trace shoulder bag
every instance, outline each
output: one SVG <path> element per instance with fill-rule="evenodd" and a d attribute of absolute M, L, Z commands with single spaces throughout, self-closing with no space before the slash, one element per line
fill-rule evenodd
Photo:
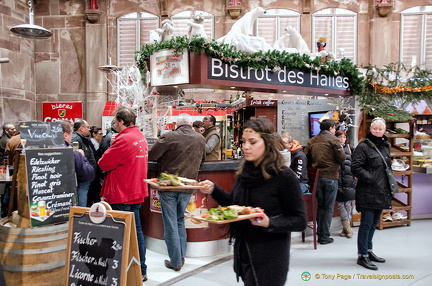
<path fill-rule="evenodd" d="M 395 178 L 392 170 L 390 166 L 389 167 L 385 159 L 381 153 L 373 142 L 369 140 L 369 141 L 374 149 L 376 150 L 383 160 L 384 163 L 386 167 L 386 170 L 385 170 L 389 184 L 392 195 L 393 194 L 398 192 L 398 185 Z"/>

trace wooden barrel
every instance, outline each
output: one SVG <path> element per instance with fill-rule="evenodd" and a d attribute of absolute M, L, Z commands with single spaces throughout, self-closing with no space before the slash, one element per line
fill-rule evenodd
<path fill-rule="evenodd" d="M 17 228 L 0 225 L 0 263 L 3 267 L 4 275 L 7 286 L 24 285 L 40 286 L 45 285 L 65 285 L 65 270 L 67 246 L 68 227 L 68 223 L 63 224 L 33 228 Z"/>

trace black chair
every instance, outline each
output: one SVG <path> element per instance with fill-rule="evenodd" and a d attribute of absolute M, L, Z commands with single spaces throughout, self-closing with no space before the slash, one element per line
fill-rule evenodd
<path fill-rule="evenodd" d="M 309 190 L 310 194 L 307 194 L 303 196 L 304 199 L 308 222 L 307 227 L 311 228 L 313 232 L 314 249 L 317 249 L 317 220 L 316 222 L 317 214 L 317 204 L 316 191 L 318 183 L 319 169 L 312 167 L 307 167 L 308 174 L 308 178 Z M 305 242 L 305 230 L 302 233 L 302 242 Z"/>

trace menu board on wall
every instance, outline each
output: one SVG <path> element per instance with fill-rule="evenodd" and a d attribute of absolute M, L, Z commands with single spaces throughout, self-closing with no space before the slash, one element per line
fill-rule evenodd
<path fill-rule="evenodd" d="M 291 134 L 295 140 L 299 141 L 302 146 L 306 145 L 309 140 L 309 125 L 308 116 L 309 112 L 334 110 L 335 106 L 329 104 L 330 101 L 326 99 L 280 99 L 278 102 L 278 123 L 277 127 L 278 133 L 285 131 Z"/>
<path fill-rule="evenodd" d="M 69 213 L 69 209 L 76 201 L 76 180 L 73 149 L 71 148 L 52 148 L 48 149 L 26 149 L 26 163 L 28 192 L 31 223 L 32 227 L 64 222 L 68 221 Z"/>
<path fill-rule="evenodd" d="M 60 147 L 64 147 L 64 143 L 63 132 L 60 122 L 47 122 L 31 121 L 26 122 L 20 122 L 20 131 L 21 143 L 24 138 L 26 140 L 26 144 L 25 148 L 45 148 Z"/>
<path fill-rule="evenodd" d="M 67 285 L 71 286 L 86 285 L 142 285 L 141 270 L 139 262 L 139 254 L 137 246 L 136 230 L 134 218 L 132 212 L 110 211 L 106 211 L 106 217 L 101 223 L 95 223 L 90 216 L 94 215 L 90 208 L 76 207 L 72 207 L 70 211 L 69 229 L 67 259 Z"/>

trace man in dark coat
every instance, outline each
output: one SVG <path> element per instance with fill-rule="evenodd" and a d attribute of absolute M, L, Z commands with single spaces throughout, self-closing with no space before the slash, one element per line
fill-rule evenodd
<path fill-rule="evenodd" d="M 149 160 L 157 160 L 157 169 L 158 175 L 163 172 L 174 174 L 191 179 L 197 179 L 201 163 L 205 160 L 205 138 L 192 128 L 192 118 L 189 114 L 183 113 L 178 116 L 177 121 L 177 129 L 160 136 L 149 152 Z M 162 215 L 164 226 L 164 239 L 167 247 L 170 260 L 165 260 L 165 266 L 176 271 L 180 270 L 184 263 L 184 258 L 186 254 L 186 247 L 187 241 L 184 220 L 184 212 L 190 200 L 191 196 L 192 190 L 182 190 L 181 192 L 169 191 L 159 192 L 162 211 Z"/>
<path fill-rule="evenodd" d="M 89 138 L 90 132 L 90 127 L 87 121 L 83 119 L 78 119 L 74 124 L 74 132 L 72 136 L 72 142 L 78 142 L 79 146 L 79 149 L 83 149 L 85 156 L 90 163 L 93 167 L 96 173 L 97 166 L 96 161 L 94 155 L 94 147 Z M 83 181 L 78 183 L 77 191 L 78 199 L 78 206 L 87 207 L 89 188 L 92 181 Z"/>
<path fill-rule="evenodd" d="M 318 242 L 321 244 L 333 243 L 334 239 L 330 237 L 330 229 L 338 187 L 338 182 L 340 166 L 346 158 L 345 153 L 338 139 L 335 135 L 335 122 L 329 119 L 321 121 L 320 128 L 321 130 L 319 134 L 310 139 L 304 151 L 308 157 L 308 161 L 312 166 L 320 169 L 317 190 L 318 211 L 317 214 L 317 228 Z"/>

